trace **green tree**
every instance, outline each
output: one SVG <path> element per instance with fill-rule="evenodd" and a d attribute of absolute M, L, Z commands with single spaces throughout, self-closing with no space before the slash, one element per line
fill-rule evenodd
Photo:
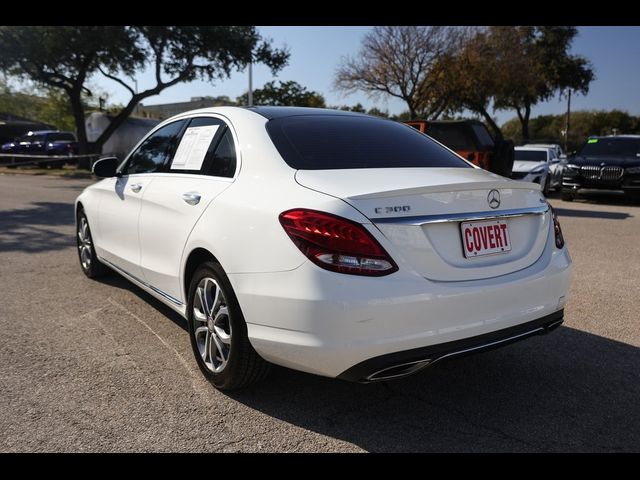
<path fill-rule="evenodd" d="M 325 98 L 319 93 L 314 91 L 310 91 L 305 87 L 294 81 L 280 81 L 278 86 L 274 80 L 266 83 L 262 88 L 253 90 L 253 101 L 255 105 L 270 105 L 291 106 L 308 107 L 325 108 Z M 236 99 L 239 105 L 247 105 L 248 101 L 248 93 L 245 93 Z"/>
<path fill-rule="evenodd" d="M 436 118 L 447 108 L 446 98 L 438 93 L 442 84 L 439 68 L 441 57 L 452 54 L 461 45 L 464 29 L 440 26 L 381 26 L 375 28 L 365 35 L 360 51 L 356 57 L 344 57 L 337 71 L 334 84 L 336 88 L 345 92 L 363 91 L 374 97 L 385 95 L 399 98 L 406 103 L 411 117 Z"/>
<path fill-rule="evenodd" d="M 81 153 L 88 151 L 85 123 L 85 110 L 82 101 L 83 92 L 91 93 L 85 83 L 92 74 L 99 73 L 123 86 L 131 95 L 130 100 L 114 118 L 95 143 L 95 149 L 99 150 L 121 123 L 129 116 L 140 101 L 178 83 L 191 81 L 199 78 L 209 80 L 227 78 L 233 69 L 243 69 L 250 61 L 265 63 L 275 72 L 287 63 L 289 55 L 285 50 L 275 49 L 257 33 L 254 26 L 116 26 L 65 26 L 45 27 L 5 26 L 0 28 L 0 69 L 7 73 L 30 79 L 39 84 L 64 91 L 69 100 L 74 116 Z M 149 67 L 155 75 L 155 86 L 137 93 L 128 79 L 144 67 Z"/>
<path fill-rule="evenodd" d="M 75 131 L 75 123 L 73 113 L 65 93 L 57 89 L 45 87 L 41 88 L 14 88 L 4 82 L 0 81 L 0 112 L 12 114 L 54 126 L 59 130 L 70 131 Z M 85 109 L 93 108 L 92 99 L 85 94 L 81 97 Z M 104 97 L 108 96 L 104 93 L 100 93 Z"/>
<path fill-rule="evenodd" d="M 569 54 L 569 50 L 578 30 L 572 26 L 553 26 L 511 27 L 499 26 L 489 28 L 489 43 L 492 49 L 493 57 L 497 58 L 501 67 L 495 71 L 498 88 L 495 94 L 495 108 L 515 108 L 521 127 L 523 141 L 530 139 L 529 124 L 532 106 L 568 89 L 585 94 L 588 94 L 589 85 L 594 77 L 593 69 L 587 59 L 581 56 Z"/>
<path fill-rule="evenodd" d="M 618 110 L 604 111 L 594 111 L 574 111 L 571 115 L 571 130 L 569 138 L 569 149 L 573 150 L 580 146 L 591 135 L 630 134 L 640 134 L 640 117 L 631 115 L 627 112 Z M 565 114 L 546 115 L 530 118 L 530 140 L 541 141 L 554 141 L 561 143 L 563 130 L 565 126 Z M 516 117 L 504 123 L 502 129 L 504 136 L 519 142 L 523 142 L 520 120 Z"/>

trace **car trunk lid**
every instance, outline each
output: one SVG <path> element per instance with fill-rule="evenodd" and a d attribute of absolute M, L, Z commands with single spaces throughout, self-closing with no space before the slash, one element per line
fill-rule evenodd
<path fill-rule="evenodd" d="M 543 252 L 550 229 L 550 212 L 537 184 L 512 181 L 480 169 L 448 168 L 394 168 L 388 169 L 301 170 L 296 172 L 296 181 L 303 186 L 343 199 L 370 219 L 391 244 L 389 252 L 401 264 L 428 279 L 439 281 L 459 281 L 495 277 L 526 268 L 537 260 Z M 464 222 L 482 221 L 501 218 L 507 222 L 512 249 L 505 253 L 469 258 L 464 257 L 460 225 Z M 499 206 L 487 204 L 491 190 L 499 192 Z"/>

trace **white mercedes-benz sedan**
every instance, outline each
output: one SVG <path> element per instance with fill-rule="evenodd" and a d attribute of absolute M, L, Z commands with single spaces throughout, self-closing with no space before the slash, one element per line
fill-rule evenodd
<path fill-rule="evenodd" d="M 86 188 L 76 201 L 78 253 L 82 270 L 91 279 L 113 269 L 185 317 L 194 353 L 200 369 L 217 388 L 229 390 L 247 386 L 265 377 L 271 363 L 319 375 L 363 382 L 403 377 L 443 359 L 492 348 L 554 329 L 561 324 L 573 267 L 558 220 L 536 184 L 510 180 L 479 169 L 429 137 L 402 123 L 350 112 L 288 107 L 222 107 L 192 111 L 166 120 L 151 131 L 122 162 L 110 157 L 96 162 L 93 173 L 104 179 Z"/>

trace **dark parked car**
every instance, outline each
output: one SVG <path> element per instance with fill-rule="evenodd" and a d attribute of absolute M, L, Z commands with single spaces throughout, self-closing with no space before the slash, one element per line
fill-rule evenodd
<path fill-rule="evenodd" d="M 413 120 L 404 122 L 431 137 L 449 148 L 470 162 L 484 169 L 509 178 L 511 176 L 514 160 L 514 143 L 509 140 L 494 139 L 485 125 L 477 120 L 436 121 Z"/>
<path fill-rule="evenodd" d="M 73 133 L 50 130 L 42 130 L 40 131 L 31 131 L 15 140 L 2 145 L 1 149 L 2 153 L 30 154 L 39 155 L 71 155 L 77 153 L 77 142 Z M 45 162 L 42 165 L 61 166 L 66 162 L 63 160 L 55 160 L 57 161 Z"/>
<path fill-rule="evenodd" d="M 582 188 L 590 189 L 622 190 L 628 195 L 637 196 L 640 192 L 640 135 L 617 135 L 619 136 L 590 137 L 575 155 L 568 158 L 568 162 L 563 171 L 562 192 L 562 199 L 572 201 Z"/>

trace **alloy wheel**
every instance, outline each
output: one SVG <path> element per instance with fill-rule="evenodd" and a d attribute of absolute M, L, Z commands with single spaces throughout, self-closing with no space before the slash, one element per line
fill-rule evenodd
<path fill-rule="evenodd" d="M 231 345 L 232 330 L 227 302 L 224 293 L 216 280 L 210 277 L 205 277 L 198 283 L 193 304 L 194 334 L 199 353 L 206 368 L 213 373 L 219 373 L 224 370 L 229 360 Z"/>

